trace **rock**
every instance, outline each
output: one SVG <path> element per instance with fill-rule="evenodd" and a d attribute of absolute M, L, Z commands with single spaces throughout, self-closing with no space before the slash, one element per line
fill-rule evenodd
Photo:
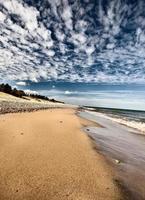
<path fill-rule="evenodd" d="M 116 164 L 120 164 L 121 162 L 121 161 L 116 159 L 116 161 L 115 159 Z"/>

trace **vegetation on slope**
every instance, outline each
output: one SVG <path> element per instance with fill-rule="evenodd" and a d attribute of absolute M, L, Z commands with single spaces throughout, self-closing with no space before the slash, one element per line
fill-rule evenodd
<path fill-rule="evenodd" d="M 48 97 L 38 94 L 28 94 L 23 91 L 24 90 L 19 90 L 15 88 L 13 89 L 9 84 L 5 84 L 4 83 L 0 84 L 0 92 L 3 92 L 17 97 L 22 98 L 26 96 L 34 98 L 40 100 L 38 99 L 43 100 L 44 100 L 57 103 L 64 103 L 59 101 L 58 101 L 54 99 L 49 99 Z"/>

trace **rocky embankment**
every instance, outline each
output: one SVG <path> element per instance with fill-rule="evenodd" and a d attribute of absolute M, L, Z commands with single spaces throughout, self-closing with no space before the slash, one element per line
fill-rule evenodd
<path fill-rule="evenodd" d="M 40 103 L 24 102 L 8 101 L 0 101 L 0 114 L 10 113 L 21 112 L 27 112 L 25 111 L 29 112 L 39 110 L 51 108 L 55 108 L 64 107 L 64 105 L 63 104 L 53 103 Z"/>

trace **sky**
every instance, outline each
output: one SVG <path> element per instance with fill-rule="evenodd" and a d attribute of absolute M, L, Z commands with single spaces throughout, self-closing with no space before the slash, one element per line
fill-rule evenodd
<path fill-rule="evenodd" d="M 126 104 L 126 107 L 145 109 L 145 104 L 143 100 L 145 81 L 145 0 L 0 0 L 0 82 L 8 82 L 19 88 L 23 88 L 28 91 L 33 89 L 34 85 L 37 86 L 34 91 L 66 100 L 72 102 L 97 105 L 121 107 Z M 88 90 L 82 91 L 82 87 L 86 88 L 89 84 Z M 125 99 L 120 102 L 119 96 Z M 65 88 L 58 87 L 59 84 Z M 133 87 L 138 85 L 137 89 Z M 129 84 L 130 89 L 127 89 Z"/>

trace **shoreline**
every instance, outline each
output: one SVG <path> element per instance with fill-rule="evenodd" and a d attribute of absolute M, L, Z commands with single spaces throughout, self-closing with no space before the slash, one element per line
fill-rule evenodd
<path fill-rule="evenodd" d="M 119 187 L 122 195 L 123 196 L 123 200 L 141 200 L 141 197 L 136 198 L 130 189 L 124 182 L 121 178 L 119 172 L 118 168 L 117 163 L 114 162 L 114 158 L 113 160 L 111 156 L 110 158 L 107 154 L 105 154 L 101 148 L 97 146 L 97 144 L 95 140 L 92 136 L 88 135 L 88 133 L 84 128 L 84 131 L 87 135 L 91 141 L 92 145 L 92 147 L 96 153 L 100 154 L 102 156 L 108 166 L 109 165 L 115 172 L 115 176 L 114 180 L 113 180 L 115 184 Z"/>
<path fill-rule="evenodd" d="M 119 116 L 119 112 L 117 115 L 112 115 L 115 113 L 110 113 L 112 114 L 111 116 L 109 112 L 104 113 L 106 112 L 103 111 L 103 112 L 95 110 L 89 110 L 87 109 L 86 111 L 89 112 L 98 113 L 104 117 L 120 124 L 129 128 L 133 130 L 133 133 L 138 134 L 145 135 L 145 127 L 144 122 L 140 121 L 130 120 L 126 118 L 123 118 L 120 114 Z M 129 111 L 133 113 L 134 112 L 138 112 L 145 113 L 145 111 L 130 110 L 126 110 L 124 111 Z M 108 110 L 110 110 L 111 112 L 111 110 L 109 107 Z M 85 111 L 85 107 L 84 109 Z M 107 108 L 105 109 L 107 110 Z M 122 110 L 124 110 L 123 108 Z"/>
<path fill-rule="evenodd" d="M 106 198 L 111 200 L 114 199 L 125 199 L 117 184 L 113 182 L 114 176 L 115 176 L 112 168 L 106 162 L 102 155 L 95 151 L 94 150 L 89 137 L 81 130 L 83 126 L 92 123 L 87 120 L 83 120 L 75 115 L 76 109 L 66 108 L 62 110 L 60 107 L 59 109 L 40 111 L 29 113 L 18 113 L 11 115 L 1 115 L 0 120 L 4 120 L 2 125 L 0 125 L 0 131 L 3 129 L 7 136 L 1 136 L 3 141 L 0 147 L 1 152 L 6 155 L 0 156 L 0 162 L 2 166 L 0 168 L 1 173 L 3 171 L 5 175 L 8 171 L 16 175 L 13 177 L 9 177 L 8 192 L 6 192 L 7 198 L 2 199 L 11 199 L 10 194 L 17 199 L 23 199 L 26 194 L 26 190 L 29 193 L 27 188 L 24 183 L 23 176 L 34 184 L 33 187 L 40 184 L 39 191 L 44 187 L 42 183 L 44 181 L 48 188 L 52 186 L 52 191 L 41 193 L 41 199 L 46 199 L 46 197 L 52 199 L 60 199 L 61 196 L 66 194 L 65 199 L 99 199 Z M 56 172 L 54 174 L 51 172 L 55 178 L 53 182 L 50 173 L 42 174 L 43 180 L 48 176 L 50 181 L 46 183 L 44 180 L 39 182 L 37 179 L 39 174 L 43 167 L 46 172 L 46 164 L 48 168 L 47 171 L 51 170 Z M 16 173 L 19 177 L 18 181 L 25 191 L 21 192 L 22 191 L 15 192 L 9 188 L 11 184 L 14 184 L 14 188 L 18 187 L 16 182 L 12 179 L 17 179 Z M 22 162 L 24 166 L 30 165 L 33 170 L 28 169 L 29 173 L 27 173 L 20 162 L 22 156 L 24 160 Z M 43 138 L 41 138 L 41 134 L 39 130 L 43 130 L 44 132 L 49 128 L 51 132 L 48 137 L 45 133 Z M 13 168 L 10 167 L 13 161 L 9 158 L 13 151 L 16 163 L 13 163 Z M 4 184 L 1 184 L 0 188 L 0 198 L 5 190 Z M 65 191 L 60 191 L 67 187 L 67 191 L 73 186 L 75 189 L 69 194 Z M 30 123 L 27 118 L 31 119 L 31 123 L 37 127 L 36 131 L 34 127 L 24 128 L 31 124 Z M 32 164 L 42 162 L 43 164 L 38 171 L 37 167 Z M 21 172 L 15 172 L 15 167 L 17 170 L 17 165 L 21 168 Z M 65 181 L 66 186 L 59 188 L 58 181 L 63 185 Z M 28 175 L 33 175 L 36 182 L 34 183 Z M 1 183 L 3 183 L 3 179 L 6 176 L 1 174 L 0 179 Z M 37 199 L 34 191 L 33 197 L 29 198 L 29 194 L 27 199 Z M 6 138 L 9 140 L 11 136 L 12 144 L 8 144 Z M 70 175 L 74 180 L 70 185 L 69 179 Z M 52 161 L 51 168 L 47 163 L 49 159 Z M 5 153 L 4 150 L 5 146 L 10 146 Z M 58 198 L 56 194 L 56 191 L 62 194 Z M 30 157 L 34 157 L 37 156 L 32 163 Z M 16 152 L 16 148 L 20 148 L 21 152 Z M 48 159 L 43 159 L 38 154 L 43 154 L 41 155 Z M 23 129 L 22 135 L 17 133 L 22 131 L 18 129 Z M 8 130 L 11 130 L 12 135 L 9 135 Z M 64 176 L 62 180 L 59 171 Z M 19 127 L 16 127 L 16 122 L 18 123 L 19 120 Z M 50 185 L 55 183 L 57 188 Z M 42 144 L 46 147 L 42 151 Z M 9 127 L 3 124 L 8 122 Z M 63 154 L 58 156 L 60 150 Z M 52 154 L 53 152 L 56 157 L 55 159 Z M 2 164 L 2 159 L 5 164 L 7 163 L 7 165 Z M 51 121 L 46 121 L 46 117 Z M 58 169 L 57 165 L 62 167 Z M 46 122 L 50 123 L 46 126 Z M 27 132 L 31 132 L 29 136 Z M 55 131 L 55 135 L 51 134 Z M 26 137 L 26 141 L 22 140 Z M 31 153 L 27 150 L 31 149 Z M 49 156 L 44 152 L 46 151 L 49 155 Z M 74 168 L 74 172 L 70 171 Z M 47 196 L 43 197 L 43 193 Z M 38 172 L 33 174 L 33 171 Z M 57 178 L 55 174 L 59 175 Z M 83 179 L 85 175 L 86 180 Z M 36 133 L 32 134 L 31 131 Z M 34 144 L 32 145 L 29 140 Z M 53 126 L 58 126 L 58 128 Z M 22 177 L 22 172 L 24 173 Z"/>
<path fill-rule="evenodd" d="M 94 149 L 101 153 L 109 164 L 115 169 L 117 176 L 116 182 L 122 190 L 128 197 L 128 199 L 137 200 L 143 200 L 145 196 L 145 191 L 143 186 L 145 183 L 145 172 L 144 174 L 145 169 L 144 165 L 145 157 L 145 139 L 144 135 L 141 135 L 130 132 L 131 129 L 110 120 L 99 116 L 100 115 L 96 115 L 86 114 L 84 111 L 78 114 L 81 117 L 98 123 L 104 127 L 98 126 L 100 127 L 89 126 L 88 128 L 84 128 L 84 130 L 94 144 Z"/>

